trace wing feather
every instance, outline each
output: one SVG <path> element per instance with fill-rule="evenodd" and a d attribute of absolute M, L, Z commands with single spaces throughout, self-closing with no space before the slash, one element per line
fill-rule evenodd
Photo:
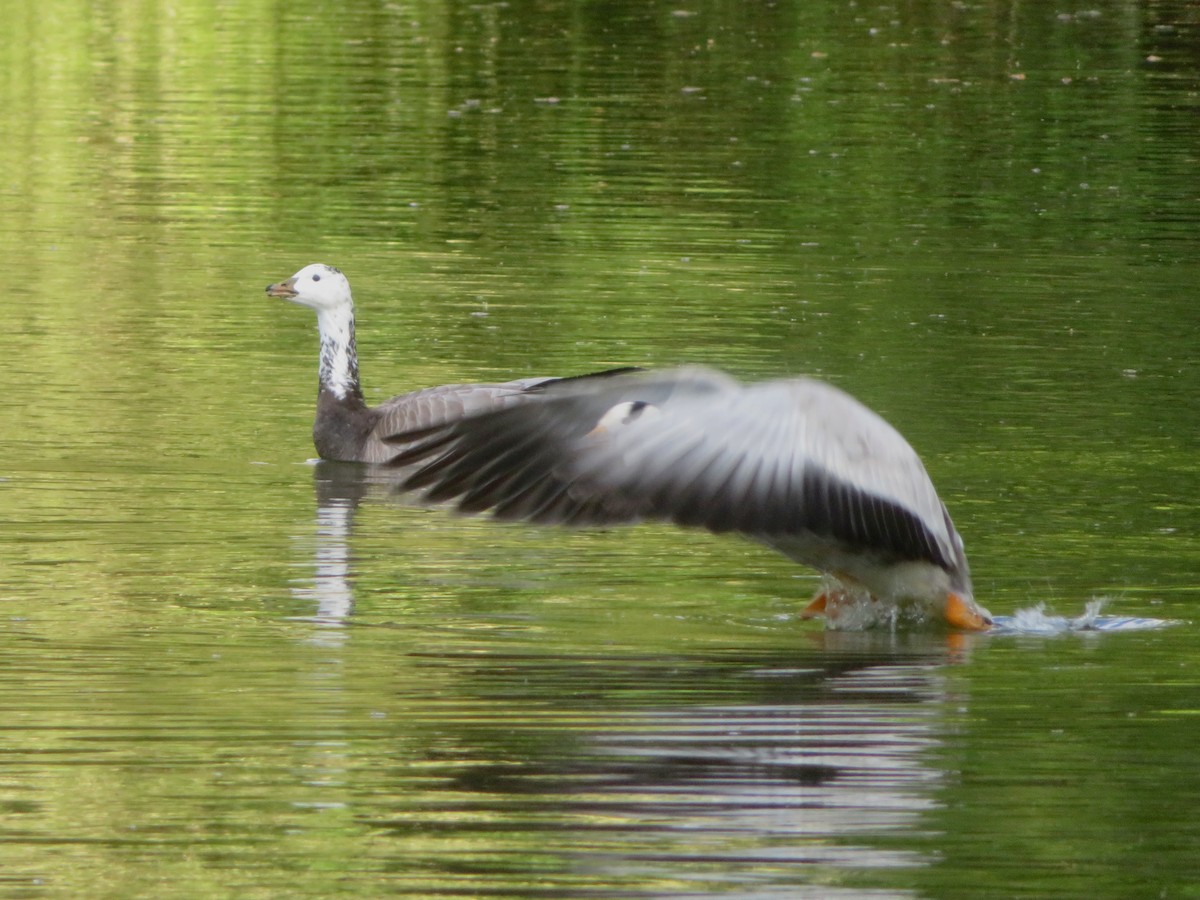
<path fill-rule="evenodd" d="M 416 422 L 422 433 L 401 429 L 388 440 L 407 444 L 396 456 L 397 465 L 420 465 L 406 486 L 427 489 L 432 500 L 457 500 L 464 511 L 494 510 L 496 516 L 550 523 L 593 524 L 660 519 L 717 531 L 738 531 L 772 542 L 804 534 L 844 545 L 872 547 L 882 556 L 950 563 L 960 554 L 957 536 L 916 452 L 890 424 L 844 392 L 816 380 L 796 379 L 743 386 L 712 370 L 686 369 L 663 373 L 622 374 L 600 380 L 543 384 L 517 404 L 428 426 L 432 413 Z M 651 405 L 656 412 L 603 426 L 605 414 L 629 400 Z"/>

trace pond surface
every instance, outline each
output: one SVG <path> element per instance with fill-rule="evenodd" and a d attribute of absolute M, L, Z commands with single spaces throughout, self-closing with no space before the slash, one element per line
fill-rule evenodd
<path fill-rule="evenodd" d="M 1200 19 L 1191 3 L 866 5 L 862 3 L 498 4 L 15 1 L 0 35 L 0 246 L 7 272 L 0 376 L 0 896 L 860 897 L 1200 895 L 1200 651 L 1194 618 L 1200 595 L 1200 128 Z M 1165 620 L 1167 627 L 1042 634 L 835 633 L 797 618 L 818 578 L 753 544 L 665 527 L 569 532 L 496 524 L 409 506 L 353 468 L 309 463 L 317 347 L 310 313 L 263 297 L 263 287 L 316 260 L 343 267 L 355 288 L 364 379 L 370 400 L 428 384 L 705 361 L 747 379 L 810 373 L 839 384 L 887 416 L 920 451 L 967 544 L 979 600 L 1002 617 L 1079 616 L 1098 598 L 1111 620 Z"/>

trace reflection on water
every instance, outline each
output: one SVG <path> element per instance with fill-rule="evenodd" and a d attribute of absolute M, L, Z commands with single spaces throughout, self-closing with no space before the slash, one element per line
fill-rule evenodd
<path fill-rule="evenodd" d="M 637 707 L 596 710 L 562 736 L 563 722 L 527 722 L 523 727 L 542 732 L 542 750 L 505 763 L 458 767 L 440 808 L 399 809 L 384 825 L 400 839 L 427 832 L 452 807 L 457 813 L 456 836 L 477 832 L 498 808 L 507 811 L 513 832 L 551 832 L 555 837 L 547 852 L 563 857 L 558 863 L 576 878 L 661 885 L 645 895 L 678 896 L 719 888 L 746 896 L 772 896 L 784 886 L 825 881 L 826 896 L 841 895 L 835 884 L 863 871 L 928 865 L 931 855 L 885 844 L 887 837 L 918 827 L 922 815 L 935 806 L 949 776 L 937 768 L 934 755 L 944 724 L 946 698 L 933 655 L 908 658 L 881 652 L 817 655 L 811 667 L 732 669 L 722 675 L 742 682 L 735 691 L 745 702 L 652 708 Z M 720 690 L 701 660 L 691 672 L 668 676 L 660 688 L 702 696 Z M 591 674 L 592 679 L 628 677 L 611 667 Z"/>
<path fill-rule="evenodd" d="M 844 866 L 852 869 L 927 864 L 927 855 L 872 845 L 869 840 L 895 829 L 916 827 L 921 813 L 936 803 L 935 793 L 946 775 L 933 767 L 928 751 L 937 744 L 944 698 L 930 664 L 858 660 L 852 668 L 801 673 L 760 670 L 752 675 L 784 682 L 794 679 L 796 694 L 805 694 L 808 680 L 826 696 L 816 702 L 754 706 L 712 706 L 658 710 L 633 714 L 625 726 L 599 736 L 598 744 L 620 760 L 612 769 L 622 774 L 624 783 L 605 786 L 604 793 L 619 799 L 628 814 L 662 822 L 658 839 L 681 859 L 710 862 L 737 861 L 739 866 L 790 864 Z M 753 839 L 754 847 L 730 845 L 730 834 Z"/>
<path fill-rule="evenodd" d="M 355 464 L 315 460 L 313 481 L 316 498 L 316 518 L 314 534 L 297 539 L 306 547 L 311 542 L 313 573 L 309 576 L 296 576 L 291 593 L 299 600 L 316 603 L 312 618 L 324 631 L 324 640 L 336 640 L 337 631 L 353 611 L 354 601 L 350 540 L 357 510 L 363 499 L 373 492 L 380 499 L 397 499 L 384 472 Z"/>
<path fill-rule="evenodd" d="M 505 877 L 534 846 L 547 885 L 584 892 L 589 886 L 638 887 L 637 896 L 689 896 L 711 892 L 752 897 L 782 895 L 803 885 L 822 885 L 820 896 L 858 896 L 873 873 L 929 866 L 936 858 L 925 850 L 907 849 L 899 839 L 921 830 L 922 817 L 941 804 L 955 777 L 938 762 L 941 739 L 962 698 L 952 697 L 938 673 L 945 651 L 900 647 L 877 635 L 850 651 L 813 650 L 787 660 L 764 658 L 722 665 L 712 659 L 680 659 L 667 670 L 643 659 L 506 659 L 507 678 L 475 661 L 432 661 L 431 665 L 473 666 L 492 683 L 478 684 L 479 698 L 501 706 L 491 717 L 477 714 L 452 725 L 467 752 L 429 756 L 414 768 L 437 776 L 420 794 L 398 791 L 384 817 L 372 823 L 395 839 L 394 859 L 401 866 L 418 846 L 443 885 L 470 878 L 503 896 Z M 640 703 L 626 695 L 639 675 L 654 684 Z M 664 706 L 661 698 L 675 695 L 682 703 Z"/>
<path fill-rule="evenodd" d="M 424 791 L 398 789 L 390 810 L 377 810 L 370 823 L 393 838 L 398 865 L 419 842 L 429 886 L 467 879 L 503 896 L 515 856 L 538 846 L 547 883 L 580 892 L 595 884 L 640 885 L 638 896 L 686 896 L 714 890 L 745 896 L 839 896 L 867 896 L 862 885 L 839 886 L 855 873 L 930 865 L 929 852 L 887 845 L 886 836 L 916 830 L 954 776 L 939 766 L 937 752 L 948 715 L 960 715 L 963 698 L 952 696 L 940 667 L 967 654 L 974 639 L 879 633 L 852 634 L 814 630 L 803 633 L 809 644 L 784 659 L 775 654 L 654 661 L 639 658 L 518 655 L 486 660 L 437 654 L 420 661 L 424 672 L 450 671 L 470 701 L 442 725 L 457 731 L 460 750 L 447 756 L 432 746 L 400 782 L 418 781 Z M 319 640 L 351 615 L 354 605 L 352 545 L 354 516 L 363 499 L 396 500 L 387 479 L 361 466 L 319 463 L 315 471 L 317 522 L 310 585 L 294 591 L 314 605 Z"/>
<path fill-rule="evenodd" d="M 349 540 L 352 532 L 354 516 L 365 487 L 364 475 L 353 472 L 353 467 L 321 462 L 314 477 L 317 499 L 317 507 L 313 551 L 313 572 L 311 577 L 297 576 L 292 592 L 296 599 L 315 602 L 314 621 L 323 627 L 324 640 L 337 640 L 338 629 L 353 610 L 353 590 L 350 582 L 351 568 Z"/>

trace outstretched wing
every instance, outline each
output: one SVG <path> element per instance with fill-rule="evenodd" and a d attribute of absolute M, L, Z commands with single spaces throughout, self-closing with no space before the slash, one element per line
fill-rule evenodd
<path fill-rule="evenodd" d="M 744 386 L 716 371 L 694 368 L 592 381 L 543 385 L 532 401 L 413 433 L 393 435 L 393 440 L 416 442 L 396 456 L 397 465 L 421 464 L 405 486 L 425 490 L 431 501 L 455 500 L 467 513 L 492 509 L 497 517 L 566 524 L 604 524 L 652 518 L 719 531 L 737 531 L 772 542 L 800 536 L 868 549 L 885 558 L 924 559 L 949 567 L 961 554 L 953 528 L 916 452 L 885 420 L 842 391 L 816 380 L 794 379 Z"/>

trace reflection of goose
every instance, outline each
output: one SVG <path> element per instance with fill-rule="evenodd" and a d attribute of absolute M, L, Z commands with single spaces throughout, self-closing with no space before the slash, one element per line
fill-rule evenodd
<path fill-rule="evenodd" d="M 612 758 L 592 765 L 618 777 L 587 781 L 606 801 L 610 829 L 642 822 L 638 845 L 655 843 L 657 864 L 663 874 L 695 860 L 700 846 L 734 872 L 780 870 L 785 859 L 841 869 L 926 866 L 934 860 L 919 851 L 881 845 L 879 838 L 918 828 L 923 814 L 936 804 L 944 779 L 930 750 L 939 745 L 948 701 L 936 668 L 898 660 L 877 667 L 867 665 L 838 674 L 820 671 L 803 673 L 741 670 L 745 680 L 774 682 L 769 690 L 744 689 L 745 702 L 629 710 L 592 738 L 596 747 Z M 782 695 L 788 688 L 793 692 L 786 702 L 753 702 L 755 693 Z M 862 896 L 861 892 L 828 890 L 811 896 Z M 689 684 L 683 696 L 694 696 L 703 686 Z M 796 896 L 786 892 L 750 896 Z M 671 873 L 682 879 L 690 877 L 685 870 Z"/>
<path fill-rule="evenodd" d="M 962 542 L 915 451 L 891 425 L 849 395 L 817 380 L 793 379 L 744 386 L 713 370 L 690 368 L 543 384 L 530 390 L 527 402 L 425 428 L 396 429 L 387 439 L 398 444 L 417 441 L 395 457 L 394 465 L 423 464 L 405 483 L 435 501 L 457 500 L 463 512 L 493 511 L 497 517 L 560 524 L 605 524 L 657 519 L 721 532 L 736 531 L 762 541 L 791 558 L 837 577 L 840 586 L 820 594 L 808 612 L 825 611 L 831 619 L 880 600 L 888 610 L 931 612 L 956 627 L 982 630 L 992 622 L 987 612 L 975 603 Z"/>
<path fill-rule="evenodd" d="M 360 385 L 356 352 L 354 309 L 348 280 L 337 268 L 312 263 L 289 279 L 266 287 L 267 294 L 313 308 L 317 312 L 320 343 L 319 392 L 312 438 L 322 459 L 353 462 L 384 463 L 396 455 L 397 448 L 380 440 L 381 435 L 433 426 L 470 414 L 522 401 L 525 390 L 552 379 L 534 378 L 499 384 L 446 385 L 402 394 L 374 407 L 367 407 Z"/>
<path fill-rule="evenodd" d="M 410 780 L 433 768 L 443 787 L 426 792 L 392 791 L 396 808 L 379 826 L 401 838 L 423 840 L 436 827 L 443 842 L 427 845 L 435 865 L 439 846 L 460 855 L 472 842 L 515 855 L 533 845 L 543 850 L 538 871 L 543 893 L 571 897 L 580 883 L 618 885 L 608 893 L 680 897 L 805 898 L 896 897 L 897 891 L 863 892 L 862 873 L 936 865 L 939 856 L 910 838 L 945 826 L 944 805 L 955 789 L 954 762 L 940 751 L 971 697 L 948 686 L 944 667 L 957 657 L 941 637 L 921 634 L 807 632 L 811 647 L 745 648 L 735 656 L 713 647 L 690 653 L 686 641 L 665 659 L 611 652 L 513 655 L 503 667 L 471 665 L 450 654 L 430 658 L 422 675 L 428 683 L 444 684 L 437 701 L 453 697 L 461 714 L 444 723 L 424 756 L 407 766 Z M 500 829 L 489 827 L 498 806 L 523 813 Z M 450 738 L 475 751 L 449 760 L 442 749 Z M 963 648 L 973 646 L 972 635 L 957 635 Z"/>

